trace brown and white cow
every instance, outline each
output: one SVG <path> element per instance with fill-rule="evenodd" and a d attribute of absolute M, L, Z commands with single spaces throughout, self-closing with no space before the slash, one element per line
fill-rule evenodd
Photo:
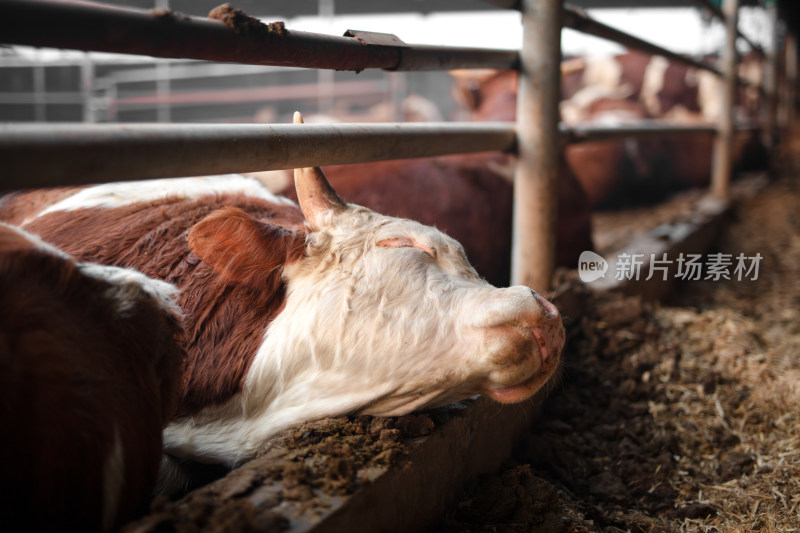
<path fill-rule="evenodd" d="M 84 188 L 34 214 L 28 212 L 25 227 L 83 259 L 137 269 L 178 286 L 187 330 L 187 364 L 177 416 L 164 432 L 165 450 L 172 456 L 233 465 L 252 457 L 264 439 L 302 420 L 347 413 L 397 415 L 444 405 L 481 392 L 504 404 L 526 400 L 539 390 L 555 372 L 565 337 L 560 315 L 552 304 L 525 286 L 497 289 L 481 279 L 467 261 L 460 244 L 438 230 L 407 220 L 380 215 L 364 207 L 343 203 L 318 168 L 295 171 L 300 208 L 260 187 L 255 180 L 236 176 L 110 184 Z M 5 209 L 26 199 L 20 194 L 6 202 Z"/>
<path fill-rule="evenodd" d="M 0 508 L 4 529 L 11 531 L 108 531 L 141 513 L 155 484 L 162 454 L 162 430 L 175 414 L 183 365 L 181 318 L 175 302 L 177 290 L 167 283 L 149 279 L 137 272 L 116 267 L 82 263 L 17 228 L 0 223 L 0 423 L 4 429 L 0 445 Z"/>

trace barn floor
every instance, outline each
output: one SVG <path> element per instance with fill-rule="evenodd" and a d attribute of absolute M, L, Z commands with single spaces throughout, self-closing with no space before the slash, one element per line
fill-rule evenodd
<path fill-rule="evenodd" d="M 635 298 L 594 298 L 582 318 L 580 332 L 568 343 L 562 386 L 547 399 L 542 416 L 499 473 L 479 479 L 445 519 L 442 529 L 453 532 L 573 532 L 750 531 L 787 532 L 800 530 L 800 285 L 796 280 L 800 254 L 800 146 L 789 146 L 780 164 L 782 177 L 757 196 L 738 203 L 733 220 L 712 252 L 763 256 L 757 281 L 686 282 L 666 303 L 645 305 Z"/>

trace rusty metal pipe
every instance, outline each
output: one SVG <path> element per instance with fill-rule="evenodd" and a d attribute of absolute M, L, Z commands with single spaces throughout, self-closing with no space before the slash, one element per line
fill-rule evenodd
<path fill-rule="evenodd" d="M 683 125 L 671 124 L 663 121 L 647 120 L 636 124 L 609 126 L 578 125 L 567 127 L 562 125 L 560 131 L 563 143 L 572 144 L 619 139 L 633 137 L 648 137 L 683 134 L 700 133 L 715 133 L 717 129 L 716 125 L 709 124 Z"/>
<path fill-rule="evenodd" d="M 788 128 L 794 121 L 797 114 L 798 61 L 798 45 L 797 36 L 787 31 L 784 64 L 785 81 L 782 88 L 783 99 L 783 112 L 780 114 L 784 121 L 783 126 Z"/>
<path fill-rule="evenodd" d="M 726 34 L 725 47 L 723 53 L 723 64 L 725 76 L 720 95 L 723 113 L 719 123 L 714 145 L 712 165 L 711 194 L 718 199 L 728 201 L 733 162 L 732 156 L 734 143 L 734 111 L 737 75 L 736 70 L 737 57 L 736 48 L 736 31 L 738 19 L 739 0 L 723 0 L 723 12 L 725 16 Z"/>
<path fill-rule="evenodd" d="M 557 198 L 557 181 L 560 167 L 559 110 L 560 90 L 561 0 L 524 0 L 522 11 L 523 37 L 517 106 L 518 161 L 514 178 L 513 224 L 512 233 L 512 283 L 528 285 L 535 290 L 545 292 L 550 288 L 555 264 L 555 245 Z"/>
<path fill-rule="evenodd" d="M 0 189 L 5 190 L 157 178 L 216 174 L 351 163 L 498 150 L 514 151 L 515 139 L 513 123 L 476 123 L 392 124 L 225 125 L 215 124 L 194 125 L 150 124 L 115 125 L 57 124 L 0 124 Z"/>
<path fill-rule="evenodd" d="M 517 69 L 519 64 L 519 53 L 515 50 L 472 48 L 459 48 L 429 45 L 414 45 L 406 48 L 402 48 L 400 52 L 401 57 L 396 67 L 384 69 L 393 71 L 451 70 L 455 69 L 474 68 Z"/>
<path fill-rule="evenodd" d="M 770 36 L 770 48 L 765 66 L 764 79 L 764 87 L 766 94 L 766 104 L 763 108 L 763 119 L 764 125 L 763 140 L 768 152 L 772 153 L 776 144 L 777 106 L 778 96 L 777 92 L 780 48 L 781 50 L 778 10 L 777 2 L 769 2 L 766 7 L 771 31 Z"/>
<path fill-rule="evenodd" d="M 281 23 L 266 25 L 253 18 L 241 26 L 230 27 L 221 21 L 187 16 L 163 10 L 143 11 L 82 1 L 32 0 L 3 0 L 0 4 L 0 40 L 4 43 L 145 55 L 170 58 L 185 58 L 234 63 L 359 71 L 370 68 L 431 70 L 462 68 L 515 68 L 518 56 L 517 50 L 489 50 L 453 47 L 411 47 L 396 38 L 387 44 L 367 42 L 356 37 L 335 36 L 284 29 Z"/>

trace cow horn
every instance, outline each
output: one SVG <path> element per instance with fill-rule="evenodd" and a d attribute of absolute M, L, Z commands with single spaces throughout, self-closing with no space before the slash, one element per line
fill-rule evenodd
<path fill-rule="evenodd" d="M 333 188 L 322 171 L 319 167 L 308 167 L 304 168 L 295 168 L 294 173 L 295 186 L 300 207 L 306 219 L 311 226 L 317 229 L 320 227 L 319 220 L 320 215 L 327 212 L 339 213 L 346 209 L 346 204 Z M 294 124 L 302 124 L 303 120 L 300 112 L 294 112 Z"/>

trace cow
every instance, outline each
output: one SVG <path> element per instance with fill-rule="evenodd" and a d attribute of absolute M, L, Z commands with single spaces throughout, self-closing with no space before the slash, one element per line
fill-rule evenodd
<path fill-rule="evenodd" d="M 414 221 L 386 216 L 342 200 L 318 167 L 294 170 L 299 205 L 270 193 L 253 179 L 231 176 L 115 183 L 83 188 L 52 204 L 24 214 L 23 227 L 81 259 L 134 269 L 177 286 L 186 329 L 186 362 L 177 414 L 164 431 L 164 448 L 168 457 L 235 466 L 253 457 L 264 440 L 297 423 L 321 417 L 348 414 L 391 416 L 437 407 L 481 393 L 501 403 L 524 402 L 544 386 L 557 369 L 565 337 L 560 314 L 553 304 L 526 286 L 495 288 L 482 279 L 468 262 L 460 244 L 442 232 Z M 21 193 L 0 206 L 0 217 L 26 197 Z"/>
<path fill-rule="evenodd" d="M 0 504 L 5 529 L 16 531 L 109 531 L 142 513 L 155 486 L 162 455 L 162 432 L 177 408 L 184 359 L 181 316 L 176 304 L 177 288 L 127 269 L 79 262 L 58 249 L 13 226 L 0 223 L 0 422 L 4 428 L 0 446 L 2 469 Z"/>

